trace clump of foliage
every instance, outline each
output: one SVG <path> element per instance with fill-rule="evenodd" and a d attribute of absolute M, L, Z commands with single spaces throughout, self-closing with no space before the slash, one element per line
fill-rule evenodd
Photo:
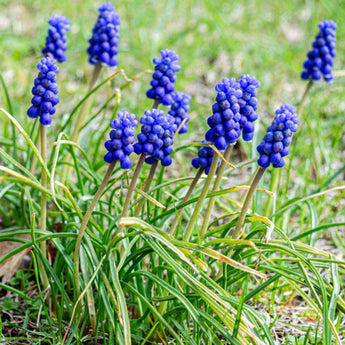
<path fill-rule="evenodd" d="M 322 73 L 327 83 L 333 80 L 331 68 L 335 54 L 335 23 L 329 20 L 319 23 L 320 30 L 301 76 L 309 82 L 297 108 L 287 103 L 281 106 L 257 150 L 261 156 L 234 166 L 230 161 L 234 146 L 242 137 L 245 145 L 250 145 L 255 135 L 255 122 L 260 115 L 260 81 L 245 73 L 238 79 L 224 77 L 215 87 L 215 103 L 209 107 L 212 114 L 207 121 L 209 128 L 202 142 L 178 146 L 179 133 L 187 133 L 191 96 L 175 89 L 176 73 L 180 71 L 179 57 L 174 50 L 163 49 L 153 61 L 155 68 L 128 79 L 123 69 L 116 71 L 102 81 L 98 81 L 101 70 L 117 66 L 121 58 L 118 49 L 121 20 L 112 3 L 105 3 L 99 9 L 100 13 L 89 42 L 89 61 L 94 67 L 87 93 L 65 119 L 59 118 L 58 73 L 73 57 L 66 60 L 68 21 L 65 17 L 52 17 L 44 55 L 38 65 L 39 75 L 34 81 L 32 106 L 28 106 L 28 116 L 35 119 L 29 132 L 25 130 L 8 102 L 9 109 L 0 108 L 5 127 L 12 126 L 11 140 L 1 140 L 1 210 L 3 217 L 0 242 L 15 241 L 20 245 L 0 258 L 0 263 L 28 249 L 31 259 L 25 275 L 22 270 L 7 283 L 1 283 L 0 287 L 26 302 L 29 311 L 27 318 L 42 325 L 34 331 L 26 321 L 24 328 L 33 341 L 54 344 L 83 344 L 87 343 L 122 344 L 174 343 L 183 344 L 276 344 L 272 328 L 277 320 L 267 323 L 263 295 L 290 303 L 284 292 L 290 291 L 305 303 L 319 324 L 315 330 L 306 329 L 303 337 L 294 340 L 297 344 L 319 343 L 326 344 L 341 343 L 345 305 L 341 289 L 345 266 L 343 262 L 326 251 L 317 249 L 309 239 L 319 231 L 336 226 L 332 224 L 314 226 L 291 237 L 286 229 L 284 219 L 292 216 L 303 202 L 313 209 L 309 201 L 324 192 L 289 201 L 277 209 L 273 191 L 277 186 L 281 170 L 288 161 L 290 171 L 298 135 L 298 124 L 307 95 Z M 146 96 L 154 101 L 152 107 L 134 115 L 131 109 L 122 109 L 121 94 L 146 73 L 153 74 Z M 95 127 L 86 132 L 95 95 L 104 102 L 100 110 L 110 111 L 111 119 L 105 131 Z M 182 176 L 172 164 L 174 156 L 196 148 L 198 157 L 191 161 L 196 170 L 195 176 Z M 230 180 L 235 169 L 242 169 L 258 162 L 249 186 L 237 185 L 226 189 L 221 187 L 225 175 Z M 19 304 L 6 297 L 2 301 L 1 311 L 18 308 Z M 25 294 L 26 282 L 37 292 L 31 297 Z M 269 178 L 272 183 L 265 189 L 257 187 Z M 88 136 L 92 136 L 97 147 L 88 146 Z M 2 319 L 1 328 L 16 326 Z M 266 206 L 262 214 L 256 211 L 260 202 Z M 140 121 L 141 127 L 135 140 L 136 127 Z M 102 111 L 94 115 L 102 122 Z"/>

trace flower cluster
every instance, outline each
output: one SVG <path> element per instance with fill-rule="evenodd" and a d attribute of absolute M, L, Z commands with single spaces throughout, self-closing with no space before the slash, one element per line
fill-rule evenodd
<path fill-rule="evenodd" d="M 117 115 L 118 119 L 111 121 L 110 127 L 114 129 L 110 133 L 110 140 L 105 142 L 105 147 L 109 152 L 104 156 L 104 160 L 109 163 L 113 163 L 115 161 L 120 161 L 121 167 L 123 169 L 130 169 L 132 166 L 132 162 L 129 156 L 134 150 L 133 144 L 135 140 L 135 131 L 134 127 L 138 126 L 138 122 L 136 119 L 134 114 L 126 112 L 119 112 Z"/>
<path fill-rule="evenodd" d="M 204 146 L 198 150 L 198 157 L 194 158 L 193 157 L 192 163 L 193 167 L 197 169 L 200 168 L 205 169 L 205 173 L 208 174 L 211 166 L 214 154 L 214 150 L 208 146 Z M 203 140 L 202 143 L 207 144 L 207 141 Z M 220 162 L 218 158 L 218 166 Z"/>
<path fill-rule="evenodd" d="M 261 84 L 256 78 L 248 75 L 249 74 L 245 74 L 240 77 L 239 83 L 243 93 L 242 97 L 239 100 L 241 118 L 239 123 L 242 130 L 242 137 L 244 141 L 251 141 L 254 136 L 254 125 L 253 123 L 257 120 L 258 116 L 256 112 L 258 102 L 256 97 L 257 95 L 257 89 Z"/>
<path fill-rule="evenodd" d="M 42 54 L 52 54 L 58 62 L 62 63 L 66 61 L 66 57 L 65 52 L 67 49 L 67 33 L 70 29 L 69 21 L 66 17 L 62 16 L 55 15 L 50 18 L 48 22 L 51 26 L 48 31 L 48 35 L 46 38 L 46 46 L 42 50 Z"/>
<path fill-rule="evenodd" d="M 274 168 L 279 168 L 283 167 L 285 163 L 283 157 L 289 154 L 288 146 L 290 145 L 292 134 L 298 130 L 298 121 L 296 112 L 294 107 L 288 104 L 284 104 L 276 111 L 276 115 L 271 126 L 267 128 L 267 132 L 261 144 L 257 148 L 260 155 L 258 162 L 259 166 L 266 168 L 272 163 Z"/>
<path fill-rule="evenodd" d="M 213 143 L 220 150 L 224 150 L 228 144 L 232 145 L 235 144 L 241 133 L 241 130 L 239 122 L 241 118 L 239 100 L 243 94 L 239 84 L 236 82 L 235 78 L 227 79 L 225 77 L 221 83 L 217 84 L 215 88 L 217 92 L 216 103 L 214 103 L 212 107 L 213 115 L 208 118 L 208 125 L 211 127 L 206 134 L 206 141 Z"/>
<path fill-rule="evenodd" d="M 312 79 L 313 81 L 317 81 L 321 79 L 322 75 L 326 82 L 333 82 L 332 67 L 334 63 L 334 58 L 337 54 L 336 47 L 336 33 L 337 25 L 334 21 L 330 20 L 325 20 L 319 23 L 319 33 L 317 34 L 313 43 L 313 49 L 309 51 L 307 55 L 308 59 L 303 64 L 304 69 L 300 76 L 304 80 Z"/>
<path fill-rule="evenodd" d="M 34 81 L 34 85 L 32 89 L 32 106 L 29 108 L 27 113 L 29 117 L 35 118 L 39 116 L 41 124 L 45 125 L 50 125 L 52 121 L 52 115 L 56 112 L 55 105 L 59 102 L 58 91 L 57 78 L 56 74 L 60 71 L 54 58 L 49 55 L 41 59 L 41 62 L 37 66 L 38 70 L 40 71 L 37 78 Z"/>
<path fill-rule="evenodd" d="M 106 64 L 111 67 L 114 67 L 118 65 L 118 60 L 116 56 L 118 53 L 118 46 L 120 34 L 119 33 L 119 27 L 121 22 L 120 15 L 115 10 L 115 6 L 110 2 L 103 3 L 99 9 L 100 12 L 97 23 L 93 29 L 93 34 L 89 41 L 90 45 L 87 51 L 89 55 L 89 62 L 94 65 L 100 63 Z"/>
<path fill-rule="evenodd" d="M 187 123 L 190 119 L 188 112 L 190 108 L 189 103 L 191 99 L 191 95 L 181 92 L 176 92 L 172 94 L 172 98 L 173 102 L 171 106 L 171 108 L 168 113 L 169 114 L 174 117 L 177 128 L 181 125 L 182 122 L 184 122 L 179 131 L 179 134 L 188 132 L 188 125 Z"/>
<path fill-rule="evenodd" d="M 173 151 L 173 140 L 174 134 L 177 128 L 174 118 L 169 115 L 165 115 L 163 110 L 153 109 L 151 110 L 146 110 L 145 115 L 141 117 L 140 122 L 142 124 L 141 131 L 138 135 L 138 142 L 134 146 L 134 151 L 138 154 L 144 154 L 149 156 L 145 160 L 148 164 L 152 164 L 156 160 L 160 160 L 163 166 L 169 166 L 172 162 L 170 155 Z"/>
<path fill-rule="evenodd" d="M 146 94 L 148 98 L 155 99 L 159 100 L 162 104 L 166 106 L 170 106 L 173 102 L 172 94 L 175 89 L 175 85 L 174 84 L 177 78 L 175 73 L 179 71 L 182 68 L 178 65 L 179 57 L 173 50 L 164 49 L 160 51 L 161 58 L 156 57 L 152 60 L 155 65 L 155 71 L 152 76 L 151 87 Z"/>

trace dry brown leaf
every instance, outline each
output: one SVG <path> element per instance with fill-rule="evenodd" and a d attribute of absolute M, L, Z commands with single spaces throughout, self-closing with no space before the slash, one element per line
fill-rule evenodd
<path fill-rule="evenodd" d="M 31 248 L 28 248 L 12 256 L 4 262 L 0 264 L 0 277 L 2 277 L 2 282 L 7 283 L 16 272 L 20 266 L 22 262 L 24 257 Z M 0 258 L 8 253 L 21 245 L 23 243 L 9 241 L 0 242 Z M 18 237 L 29 240 L 31 237 L 27 234 L 18 236 Z"/>

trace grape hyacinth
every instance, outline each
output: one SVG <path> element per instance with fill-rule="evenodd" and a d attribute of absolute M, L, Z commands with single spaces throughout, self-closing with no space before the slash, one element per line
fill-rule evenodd
<path fill-rule="evenodd" d="M 193 157 L 192 163 L 193 167 L 197 169 L 200 168 L 204 169 L 206 174 L 208 174 L 212 163 L 214 154 L 214 150 L 211 147 L 207 146 L 202 146 L 198 151 L 198 157 L 194 158 Z M 203 140 L 202 143 L 207 144 L 207 141 Z M 218 159 L 218 166 L 220 162 Z"/>
<path fill-rule="evenodd" d="M 250 76 L 247 74 L 245 74 L 240 77 L 239 83 L 243 93 L 242 97 L 239 99 L 241 118 L 239 123 L 242 130 L 242 137 L 244 141 L 251 141 L 254 136 L 254 122 L 257 120 L 258 116 L 256 112 L 258 102 L 256 97 L 257 95 L 257 89 L 261 84 L 254 76 Z"/>
<path fill-rule="evenodd" d="M 99 9 L 100 13 L 96 24 L 93 29 L 93 34 L 89 41 L 90 45 L 87 51 L 89 55 L 89 62 L 94 65 L 101 63 L 113 67 L 118 66 L 118 60 L 116 56 L 118 53 L 118 47 L 120 35 L 119 30 L 121 21 L 120 16 L 115 10 L 115 6 L 110 2 L 106 2 L 101 5 Z"/>
<path fill-rule="evenodd" d="M 271 162 L 274 168 L 279 168 L 283 167 L 285 163 L 283 158 L 289 154 L 288 146 L 289 146 L 292 140 L 291 139 L 292 134 L 298 130 L 298 121 L 296 112 L 294 107 L 288 104 L 284 104 L 276 111 L 276 115 L 271 126 L 267 128 L 267 132 L 263 140 L 257 148 L 260 156 L 257 164 L 263 168 L 267 168 Z"/>
<path fill-rule="evenodd" d="M 126 112 L 117 112 L 118 119 L 111 121 L 110 127 L 113 128 L 110 133 L 110 140 L 105 142 L 105 147 L 109 152 L 104 156 L 104 160 L 108 163 L 112 163 L 115 161 L 120 161 L 121 169 L 130 169 L 132 166 L 132 162 L 129 156 L 134 150 L 133 144 L 135 140 L 135 131 L 134 127 L 138 126 L 138 122 L 136 119 L 134 114 Z"/>
<path fill-rule="evenodd" d="M 66 61 L 66 57 L 65 52 L 67 49 L 67 33 L 70 29 L 69 20 L 63 16 L 55 15 L 50 18 L 48 22 L 51 26 L 48 31 L 48 35 L 46 38 L 46 46 L 42 50 L 42 54 L 52 54 L 55 59 L 59 62 L 62 63 Z"/>
<path fill-rule="evenodd" d="M 313 49 L 309 51 L 307 55 L 308 59 L 305 61 L 303 66 L 304 68 L 301 74 L 301 78 L 304 80 L 310 80 L 317 81 L 321 79 L 322 75 L 326 82 L 332 82 L 334 78 L 332 74 L 332 67 L 334 63 L 334 58 L 337 54 L 336 47 L 336 34 L 337 24 L 332 20 L 325 20 L 319 23 L 320 32 L 316 35 L 315 40 L 312 45 Z"/>
<path fill-rule="evenodd" d="M 29 117 L 33 118 L 40 117 L 40 121 L 42 125 L 46 126 L 51 124 L 52 120 L 52 116 L 56 111 L 55 106 L 59 103 L 58 91 L 57 78 L 56 74 L 59 73 L 59 68 L 54 58 L 49 55 L 41 59 L 41 62 L 37 66 L 38 70 L 40 71 L 37 78 L 34 81 L 34 85 L 32 89 L 32 106 L 29 108 L 27 113 Z"/>
<path fill-rule="evenodd" d="M 160 160 L 163 166 L 168 166 L 173 162 L 169 155 L 173 152 L 174 134 L 177 128 L 174 118 L 169 115 L 165 115 L 163 110 L 153 109 L 151 110 L 146 110 L 144 115 L 140 120 L 141 125 L 142 123 L 141 131 L 138 135 L 138 141 L 134 146 L 134 151 L 138 154 L 144 154 L 149 156 L 145 160 L 146 163 L 153 164 L 155 160 Z"/>
<path fill-rule="evenodd" d="M 165 106 L 170 106 L 173 102 L 172 94 L 175 89 L 175 85 L 174 84 L 177 79 L 176 74 L 181 68 L 178 64 L 179 56 L 172 50 L 165 49 L 160 51 L 161 57 L 162 58 L 156 57 L 152 60 L 155 65 L 155 71 L 152 76 L 151 87 L 146 93 L 147 97 L 152 99 L 157 100 Z"/>
<path fill-rule="evenodd" d="M 180 126 L 183 121 L 185 121 L 183 125 L 181 127 L 179 131 L 179 135 L 180 134 L 188 132 L 188 124 L 187 124 L 190 119 L 188 112 L 190 108 L 189 104 L 191 99 L 191 95 L 181 92 L 173 92 L 172 95 L 173 102 L 171 106 L 171 108 L 168 112 L 168 114 L 174 117 L 177 128 Z"/>
<path fill-rule="evenodd" d="M 205 137 L 207 141 L 213 143 L 220 150 L 225 150 L 228 144 L 232 145 L 236 143 L 241 134 L 241 130 L 239 122 L 241 118 L 239 100 L 243 94 L 239 84 L 234 78 L 228 79 L 225 77 L 221 83 L 217 84 L 215 88 L 217 92 L 216 101 L 212 107 L 213 115 L 208 118 L 208 124 L 211 128 L 207 132 Z"/>

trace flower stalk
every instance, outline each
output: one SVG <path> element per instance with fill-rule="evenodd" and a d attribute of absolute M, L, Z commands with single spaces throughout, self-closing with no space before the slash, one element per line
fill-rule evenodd
<path fill-rule="evenodd" d="M 308 82 L 302 97 L 297 108 L 297 114 L 301 114 L 301 112 L 303 108 L 308 95 L 314 83 L 313 80 L 309 80 L 309 82 Z"/>
<path fill-rule="evenodd" d="M 39 228 L 44 231 L 46 228 L 47 206 L 47 196 L 45 192 L 42 192 L 41 197 L 41 210 L 39 224 Z M 46 129 L 44 125 L 40 123 L 40 137 L 41 155 L 45 165 L 47 161 L 47 154 L 46 133 Z M 42 262 L 42 281 L 44 289 L 48 288 L 49 282 L 46 271 Z M 41 174 L 41 183 L 43 188 L 47 188 L 47 175 L 45 170 L 42 165 Z M 42 241 L 40 244 L 40 248 L 45 258 L 47 258 L 47 254 L 46 241 Z"/>
<path fill-rule="evenodd" d="M 160 103 L 160 99 L 157 99 L 157 97 L 154 101 L 153 107 L 151 108 L 156 109 L 158 109 L 158 107 Z"/>
<path fill-rule="evenodd" d="M 223 156 L 225 160 L 222 160 L 217 172 L 216 179 L 213 186 L 212 191 L 212 193 L 218 191 L 224 174 L 225 169 L 227 165 L 225 161 L 229 161 L 234 145 L 228 145 L 228 146 L 225 151 Z M 209 198 L 203 222 L 200 232 L 201 241 L 202 240 L 203 240 L 205 236 L 214 205 L 215 204 L 216 196 L 212 196 L 214 197 Z"/>
<path fill-rule="evenodd" d="M 146 193 L 149 189 L 152 183 L 158 164 L 158 160 L 155 160 L 155 161 L 151 166 L 149 174 L 147 179 L 142 190 Z M 145 202 L 145 198 L 143 196 L 142 198 L 139 202 L 136 208 L 134 216 L 137 217 L 138 217 L 143 208 Z"/>
<path fill-rule="evenodd" d="M 88 97 L 83 104 L 80 111 L 79 115 L 76 119 L 73 130 L 71 136 L 71 141 L 78 143 L 80 138 L 80 130 L 82 127 L 84 123 L 86 114 L 89 107 L 91 101 L 91 97 Z M 92 78 L 89 85 L 87 93 L 88 93 L 93 89 L 98 78 L 100 74 L 101 68 L 102 67 L 101 63 L 98 63 L 94 68 Z M 68 175 L 69 177 L 71 167 L 70 167 L 69 163 L 71 163 L 71 159 L 72 158 L 68 157 L 64 166 L 62 170 L 61 177 L 61 181 L 65 181 L 67 177 Z"/>
<path fill-rule="evenodd" d="M 103 193 L 106 187 L 116 165 L 116 161 L 109 165 L 106 173 L 101 184 L 98 189 L 84 216 L 81 225 L 79 229 L 74 251 L 74 257 L 73 261 L 74 265 L 74 277 L 76 289 L 76 297 L 79 298 L 80 292 L 79 272 L 80 252 L 81 243 L 85 233 L 86 228 L 88 224 L 89 220 L 96 205 Z M 82 306 L 79 304 L 79 309 Z"/>
<path fill-rule="evenodd" d="M 91 97 L 88 97 L 83 104 L 78 117 L 77 118 L 75 122 L 73 131 L 71 137 L 71 141 L 78 143 L 80 138 L 80 129 L 84 124 L 86 114 L 91 101 Z M 92 78 L 89 85 L 87 92 L 88 94 L 94 87 L 96 82 L 99 77 L 102 66 L 101 63 L 97 63 L 99 64 L 96 64 L 93 70 Z"/>
<path fill-rule="evenodd" d="M 201 210 L 202 206 L 202 205 L 206 197 L 208 192 L 217 167 L 218 161 L 218 156 L 216 152 L 214 152 L 213 158 L 209 173 L 204 185 L 203 189 L 196 205 L 195 206 L 193 213 L 187 227 L 184 237 L 184 241 L 188 242 L 191 236 L 198 216 Z"/>
<path fill-rule="evenodd" d="M 250 187 L 243 205 L 241 211 L 237 224 L 232 236 L 233 239 L 238 239 L 240 236 L 242 232 L 242 227 L 248 210 L 254 194 L 259 182 L 261 179 L 266 169 L 266 168 L 259 167 L 259 169 L 257 170 Z"/>
<path fill-rule="evenodd" d="M 204 170 L 203 168 L 199 168 L 190 186 L 189 187 L 187 192 L 181 203 L 188 201 L 198 182 Z M 183 211 L 182 207 L 178 212 L 178 213 L 174 219 L 174 220 L 169 230 L 169 234 L 173 236 L 175 235 L 176 228 L 179 220 L 180 219 L 183 212 Z"/>
<path fill-rule="evenodd" d="M 129 207 L 131 199 L 142 167 L 145 161 L 146 156 L 143 152 L 140 156 L 135 169 L 130 185 L 129 185 L 121 216 L 121 218 L 129 216 L 128 215 Z M 119 228 L 118 232 L 121 233 L 123 226 L 119 226 Z"/>

